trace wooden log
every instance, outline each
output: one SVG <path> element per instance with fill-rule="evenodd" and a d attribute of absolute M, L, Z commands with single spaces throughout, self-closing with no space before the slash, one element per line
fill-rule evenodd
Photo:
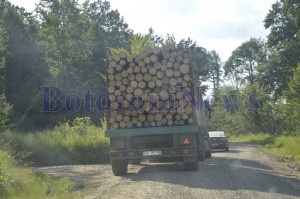
<path fill-rule="evenodd" d="M 115 89 L 114 94 L 117 96 L 121 95 L 121 91 L 120 90 L 116 90 Z"/>
<path fill-rule="evenodd" d="M 139 121 L 137 121 L 136 126 L 139 128 L 143 126 L 143 122 Z"/>
<path fill-rule="evenodd" d="M 142 74 L 140 73 L 138 74 L 136 74 L 136 78 L 135 78 L 137 82 L 143 81 L 144 78 Z"/>
<path fill-rule="evenodd" d="M 143 90 L 139 88 L 138 88 L 134 90 L 134 95 L 137 96 L 142 96 L 143 94 Z"/>
<path fill-rule="evenodd" d="M 148 64 L 152 61 L 151 60 L 149 57 L 146 57 L 144 60 L 145 63 Z"/>
<path fill-rule="evenodd" d="M 124 66 L 118 65 L 116 67 L 116 71 L 122 71 L 123 67 Z"/>
<path fill-rule="evenodd" d="M 143 79 L 144 77 L 144 81 L 148 82 L 151 81 L 152 77 L 149 73 L 145 73 Z"/>
<path fill-rule="evenodd" d="M 157 113 L 156 115 L 155 113 L 155 118 L 154 118 L 156 122 L 157 122 L 161 121 L 162 117 L 162 114 L 161 113 Z"/>
<path fill-rule="evenodd" d="M 118 55 L 116 55 L 113 57 L 114 61 L 119 62 L 120 60 L 120 56 Z"/>
<path fill-rule="evenodd" d="M 161 87 L 163 84 L 162 80 L 156 80 L 156 82 L 155 82 L 157 87 Z"/>
<path fill-rule="evenodd" d="M 157 71 L 156 68 L 150 68 L 149 70 L 149 74 L 154 75 L 156 75 Z"/>
<path fill-rule="evenodd" d="M 142 69 L 138 66 L 135 66 L 134 69 L 135 74 L 136 73 L 140 73 L 140 69 Z"/>
<path fill-rule="evenodd" d="M 171 56 L 169 52 L 165 51 L 164 53 L 163 51 L 163 58 L 166 60 L 168 60 L 170 57 Z"/>
<path fill-rule="evenodd" d="M 127 67 L 127 72 L 128 74 L 132 74 L 133 72 L 133 67 L 129 67 L 128 69 Z"/>
<path fill-rule="evenodd" d="M 118 123 L 113 123 L 111 126 L 112 129 L 115 130 L 113 129 L 118 129 L 119 127 Z"/>
<path fill-rule="evenodd" d="M 114 79 L 114 75 L 112 74 L 108 74 L 108 79 L 109 81 L 113 81 Z"/>
<path fill-rule="evenodd" d="M 156 62 L 153 64 L 154 68 L 159 69 L 160 69 L 162 65 L 161 64 L 160 62 Z"/>
<path fill-rule="evenodd" d="M 172 62 L 168 62 L 167 65 L 168 68 L 172 68 L 173 67 L 173 63 Z"/>
<path fill-rule="evenodd" d="M 167 123 L 168 126 L 173 126 L 174 123 L 173 120 L 168 120 Z"/>
<path fill-rule="evenodd" d="M 160 93 L 160 96 L 164 99 L 162 100 L 167 100 L 169 96 L 169 94 L 166 90 L 162 90 Z"/>
<path fill-rule="evenodd" d="M 162 79 L 164 76 L 164 72 L 160 70 L 156 72 L 158 73 L 156 74 L 159 79 Z"/>
<path fill-rule="evenodd" d="M 149 70 L 145 67 L 141 67 L 141 73 L 146 74 L 148 71 Z"/>
<path fill-rule="evenodd" d="M 121 61 L 120 59 L 120 65 L 124 67 L 127 63 L 126 60 L 122 59 Z"/>
<path fill-rule="evenodd" d="M 146 65 L 145 62 L 142 61 L 138 63 L 139 67 L 144 67 Z"/>
<path fill-rule="evenodd" d="M 177 83 L 180 84 L 182 83 L 183 79 L 180 77 L 177 78 Z"/>
<path fill-rule="evenodd" d="M 134 124 L 136 124 L 138 120 L 138 117 L 132 117 L 131 122 Z"/>
<path fill-rule="evenodd" d="M 113 61 L 112 60 L 109 64 L 110 67 L 115 68 L 117 66 L 117 62 Z"/>
<path fill-rule="evenodd" d="M 135 90 L 131 87 L 127 87 L 126 91 L 127 91 L 128 94 L 132 94 L 134 91 Z"/>
<path fill-rule="evenodd" d="M 126 91 L 126 86 L 124 85 L 120 85 L 119 90 L 122 92 Z"/>
<path fill-rule="evenodd" d="M 187 74 L 183 76 L 183 79 L 188 82 L 189 81 L 191 80 L 190 75 Z"/>
<path fill-rule="evenodd" d="M 181 75 L 179 70 L 174 70 L 174 77 L 179 77 Z"/>
<path fill-rule="evenodd" d="M 177 56 L 176 59 L 177 62 L 179 63 L 183 62 L 183 57 L 179 56 Z"/>
<path fill-rule="evenodd" d="M 190 63 L 189 58 L 184 58 L 183 61 L 184 64 L 189 64 Z"/>
<path fill-rule="evenodd" d="M 110 117 L 109 119 L 109 123 L 112 124 L 116 122 L 115 117 Z"/>
<path fill-rule="evenodd" d="M 144 122 L 146 120 L 146 116 L 144 114 L 140 114 L 138 117 L 138 119 L 140 122 Z"/>
<path fill-rule="evenodd" d="M 148 121 L 146 121 L 142 124 L 146 127 L 150 127 L 151 125 L 152 124 Z"/>
<path fill-rule="evenodd" d="M 165 72 L 165 75 L 168 77 L 172 77 L 174 73 L 175 72 L 171 69 L 167 69 Z"/>
<path fill-rule="evenodd" d="M 138 84 L 137 81 L 132 81 L 131 80 L 130 85 L 132 88 L 137 88 Z"/>
<path fill-rule="evenodd" d="M 175 70 L 179 70 L 180 66 L 180 63 L 176 62 L 174 64 L 174 68 Z"/>
<path fill-rule="evenodd" d="M 152 54 L 158 55 L 161 51 L 162 50 L 158 47 L 154 47 L 156 48 L 153 48 L 152 52 L 154 53 Z"/>
<path fill-rule="evenodd" d="M 125 128 L 126 126 L 126 122 L 122 121 L 119 123 L 120 128 Z"/>
<path fill-rule="evenodd" d="M 155 120 L 155 116 L 152 114 L 148 114 L 147 116 L 147 120 L 151 122 L 153 122 Z"/>
<path fill-rule="evenodd" d="M 131 62 L 129 65 L 129 67 L 134 68 L 136 66 L 135 62 Z"/>
<path fill-rule="evenodd" d="M 126 86 L 129 84 L 129 80 L 127 78 L 123 78 L 122 80 L 122 84 Z"/>
<path fill-rule="evenodd" d="M 143 89 L 146 87 L 146 83 L 144 81 L 140 81 L 139 83 L 138 81 L 138 88 Z"/>
<path fill-rule="evenodd" d="M 132 56 L 128 56 L 126 59 L 128 63 L 132 63 L 133 61 L 133 57 Z"/>
<path fill-rule="evenodd" d="M 122 76 L 120 73 L 116 73 L 118 74 L 115 74 L 115 80 L 117 81 L 121 81 L 123 77 Z"/>
<path fill-rule="evenodd" d="M 110 67 L 107 69 L 108 74 L 114 74 L 115 72 L 114 68 Z"/>
<path fill-rule="evenodd" d="M 177 79 L 173 78 L 170 78 L 169 83 L 171 86 L 176 86 L 177 84 Z"/>
<path fill-rule="evenodd" d="M 133 127 L 133 123 L 130 121 L 126 123 L 126 127 L 128 128 L 132 128 Z"/>
<path fill-rule="evenodd" d="M 128 77 L 128 73 L 127 70 L 123 70 L 121 73 L 121 75 L 123 78 Z"/>
<path fill-rule="evenodd" d="M 107 91 L 109 91 L 107 92 L 111 94 L 114 93 L 115 89 L 115 88 L 111 86 L 109 87 L 108 87 Z"/>
<path fill-rule="evenodd" d="M 119 87 L 120 86 L 122 85 L 122 82 L 120 81 L 115 81 L 115 85 Z"/>
<path fill-rule="evenodd" d="M 121 122 L 123 118 L 124 117 L 120 114 L 117 114 L 116 116 L 116 120 L 117 122 Z"/>
<path fill-rule="evenodd" d="M 193 111 L 193 110 L 191 106 L 187 106 L 184 108 L 184 112 L 187 114 L 191 114 Z"/>
<path fill-rule="evenodd" d="M 153 81 L 149 81 L 148 84 L 149 89 L 150 88 L 154 88 L 155 86 L 155 82 Z"/>
<path fill-rule="evenodd" d="M 186 74 L 189 72 L 189 66 L 186 64 L 182 64 L 179 69 L 181 73 Z"/>
<path fill-rule="evenodd" d="M 152 63 L 154 63 L 158 61 L 158 56 L 156 55 L 151 55 L 150 59 Z"/>
<path fill-rule="evenodd" d="M 191 124 L 195 121 L 194 120 L 193 118 L 189 118 L 188 121 L 189 124 Z"/>

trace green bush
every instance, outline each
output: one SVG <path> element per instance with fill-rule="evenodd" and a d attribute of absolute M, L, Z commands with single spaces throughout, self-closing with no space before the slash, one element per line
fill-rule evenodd
<path fill-rule="evenodd" d="M 251 135 L 235 136 L 231 136 L 230 139 L 232 141 L 248 142 L 248 143 L 260 146 L 262 146 L 267 152 L 281 160 L 287 162 L 292 162 L 298 165 L 300 165 L 300 149 L 299 145 L 300 141 L 300 136 L 274 136 L 267 134 L 260 134 L 256 135 L 250 134 Z"/>
<path fill-rule="evenodd" d="M 109 139 L 104 136 L 104 131 L 106 123 L 104 121 L 101 128 L 92 125 L 89 118 L 78 118 L 73 121 L 64 123 L 57 126 L 52 130 L 36 133 L 25 134 L 7 133 L 5 135 L 7 141 L 12 145 L 14 150 L 20 152 L 28 154 L 24 161 L 31 163 L 36 166 L 47 166 L 71 164 L 91 164 L 108 163 L 109 161 L 108 155 L 109 147 Z"/>
<path fill-rule="evenodd" d="M 74 185 L 69 179 L 65 178 L 58 179 L 54 179 L 49 176 L 43 175 L 39 175 L 35 174 L 28 168 L 21 167 L 17 165 L 11 153 L 3 149 L 0 149 L 0 198 L 14 199 L 25 198 L 37 199 L 46 198 L 81 198 L 81 194 L 72 192 L 71 191 Z"/>

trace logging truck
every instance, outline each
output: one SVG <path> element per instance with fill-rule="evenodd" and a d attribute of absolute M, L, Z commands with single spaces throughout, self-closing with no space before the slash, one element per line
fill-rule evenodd
<path fill-rule="evenodd" d="M 202 161 L 207 157 L 211 157 L 210 147 L 206 125 L 204 111 L 204 105 L 200 91 L 195 86 L 191 65 L 191 54 L 188 49 L 181 46 L 176 47 L 166 47 L 149 49 L 134 55 L 129 55 L 125 53 L 108 57 L 107 82 L 108 109 L 107 116 L 107 128 L 105 135 L 110 138 L 110 148 L 109 155 L 114 175 L 122 175 L 127 174 L 128 164 L 138 164 L 141 160 L 146 159 L 161 161 L 179 161 L 183 162 L 185 171 L 198 171 L 198 161 Z"/>

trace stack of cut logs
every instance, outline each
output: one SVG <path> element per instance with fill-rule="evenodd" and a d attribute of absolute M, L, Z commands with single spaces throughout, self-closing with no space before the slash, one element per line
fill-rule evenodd
<path fill-rule="evenodd" d="M 177 47 L 169 47 L 149 49 L 138 54 L 131 56 L 124 53 L 112 56 L 108 58 L 109 62 L 109 66 L 107 72 L 107 90 L 111 103 L 111 107 L 108 116 L 108 121 L 110 129 L 121 129 L 126 128 L 149 127 L 183 125 L 192 124 L 196 121 L 191 100 L 194 95 L 192 77 L 190 69 L 190 62 L 188 50 L 179 46 Z"/>

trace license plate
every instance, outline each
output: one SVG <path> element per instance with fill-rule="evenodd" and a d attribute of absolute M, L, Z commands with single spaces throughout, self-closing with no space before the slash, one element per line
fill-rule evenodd
<path fill-rule="evenodd" d="M 219 144 L 212 144 L 212 146 L 219 146 Z"/>
<path fill-rule="evenodd" d="M 149 156 L 162 155 L 162 151 L 144 151 L 143 154 L 143 156 Z"/>

